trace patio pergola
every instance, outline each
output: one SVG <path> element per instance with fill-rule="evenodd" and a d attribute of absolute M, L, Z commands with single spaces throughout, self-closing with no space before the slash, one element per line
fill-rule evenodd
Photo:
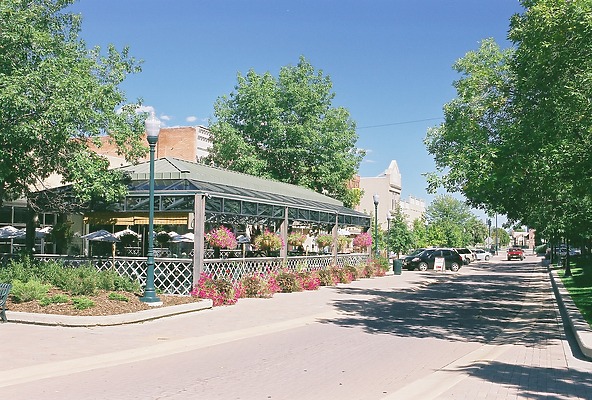
<path fill-rule="evenodd" d="M 203 267 L 205 247 L 204 240 L 207 225 L 221 224 L 238 225 L 261 225 L 278 227 L 285 243 L 289 228 L 295 224 L 314 226 L 327 232 L 331 231 L 334 237 L 333 256 L 337 256 L 337 233 L 339 228 L 355 226 L 366 230 L 370 225 L 370 216 L 343 206 L 342 202 L 302 187 L 173 158 L 162 158 L 155 161 L 155 225 L 184 225 L 195 231 L 193 255 L 194 277 L 198 277 Z M 86 224 L 147 225 L 149 208 L 149 162 L 120 168 L 129 176 L 128 194 L 121 203 L 98 206 L 83 213 Z M 287 245 L 279 253 L 282 258 L 287 258 Z M 67 187 L 56 189 L 63 193 Z"/>

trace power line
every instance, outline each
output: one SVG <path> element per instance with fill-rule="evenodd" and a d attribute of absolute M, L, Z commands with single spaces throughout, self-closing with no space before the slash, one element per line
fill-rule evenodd
<path fill-rule="evenodd" d="M 440 120 L 444 118 L 442 117 L 438 117 L 434 118 L 429 118 L 425 119 L 408 121 L 391 123 L 379 125 L 365 126 L 361 127 L 357 127 L 357 129 L 364 129 L 382 127 L 399 125 L 415 123 L 436 120 Z"/>

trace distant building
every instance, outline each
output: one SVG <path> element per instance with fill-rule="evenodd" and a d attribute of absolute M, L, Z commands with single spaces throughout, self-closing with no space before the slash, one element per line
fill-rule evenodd
<path fill-rule="evenodd" d="M 402 212 L 406 217 L 408 225 L 411 226 L 414 220 L 422 217 L 425 212 L 425 200 L 410 195 L 407 200 L 401 200 L 402 182 L 401 175 L 396 160 L 392 160 L 386 170 L 380 175 L 376 177 L 357 177 L 349 183 L 349 187 L 359 187 L 364 192 L 359 205 L 356 210 L 364 212 L 373 216 L 373 222 L 375 209 L 373 195 L 378 194 L 378 205 L 377 220 L 382 229 L 387 229 L 387 214 L 395 210 L 399 205 Z"/>
<path fill-rule="evenodd" d="M 161 128 L 158 141 L 155 150 L 155 158 L 171 157 L 194 162 L 200 162 L 207 156 L 212 145 L 212 141 L 210 137 L 210 132 L 207 127 L 199 125 L 198 126 L 178 127 L 169 127 Z M 128 164 L 122 156 L 117 153 L 117 147 L 109 141 L 109 137 L 105 136 L 100 138 L 101 146 L 97 147 L 90 145 L 89 147 L 96 152 L 108 158 L 111 168 L 117 168 Z M 145 161 L 149 159 L 149 153 L 143 158 L 138 161 Z"/>
<path fill-rule="evenodd" d="M 412 227 L 414 221 L 423 217 L 426 211 L 426 207 L 425 200 L 413 196 L 409 196 L 407 200 L 401 200 L 400 205 L 402 213 L 406 216 L 407 223 L 409 227 Z"/>
<path fill-rule="evenodd" d="M 401 175 L 396 160 L 392 160 L 388 168 L 380 175 L 376 177 L 359 177 L 359 183 L 360 187 L 364 192 L 357 210 L 372 215 L 374 220 L 375 207 L 373 197 L 376 193 L 379 196 L 377 218 L 378 223 L 385 230 L 387 226 L 387 215 L 390 211 L 395 209 L 400 201 L 401 191 Z"/>

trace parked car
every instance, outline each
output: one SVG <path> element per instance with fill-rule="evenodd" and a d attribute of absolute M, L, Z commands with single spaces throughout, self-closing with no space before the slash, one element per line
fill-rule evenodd
<path fill-rule="evenodd" d="M 455 248 L 455 249 L 461 256 L 463 258 L 464 264 L 468 264 L 474 260 L 473 254 L 471 250 L 467 248 Z"/>
<path fill-rule="evenodd" d="M 476 260 L 483 261 L 483 260 L 488 261 L 491 259 L 492 254 L 488 251 L 481 249 L 473 249 L 473 253 L 474 252 L 476 256 Z"/>
<path fill-rule="evenodd" d="M 524 251 L 520 248 L 512 247 L 507 249 L 507 260 L 517 259 L 522 260 L 524 259 Z"/>
<path fill-rule="evenodd" d="M 403 259 L 403 267 L 409 270 L 413 270 L 417 269 L 421 271 L 425 271 L 429 269 L 434 269 L 434 266 L 436 258 L 444 258 L 445 264 L 445 268 L 454 272 L 458 271 L 464 262 L 462 258 L 455 249 L 441 248 L 429 248 L 431 249 L 426 249 L 417 254 L 410 254 Z"/>

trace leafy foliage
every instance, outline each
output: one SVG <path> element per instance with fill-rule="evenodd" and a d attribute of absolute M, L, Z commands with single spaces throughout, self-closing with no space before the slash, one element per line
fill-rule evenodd
<path fill-rule="evenodd" d="M 219 166 L 233 170 L 306 187 L 321 193 L 326 193 L 350 204 L 359 199 L 358 193 L 352 193 L 346 185 L 356 173 L 364 153 L 355 147 L 357 136 L 354 123 L 345 108 L 332 106 L 334 95 L 330 78 L 315 68 L 302 56 L 296 66 L 281 67 L 277 80 L 269 73 L 260 75 L 251 69 L 246 75 L 238 74 L 234 93 L 218 98 L 214 107 L 216 120 L 209 124 L 213 140 L 213 146 L 208 160 Z"/>
<path fill-rule="evenodd" d="M 146 146 L 141 143 L 144 116 L 136 113 L 139 104 L 128 104 L 125 96 L 119 87 L 127 75 L 140 71 L 139 63 L 130 56 L 126 47 L 120 53 L 111 45 L 104 54 L 99 48 L 87 49 L 86 44 L 78 37 L 81 27 L 81 16 L 63 11 L 75 0 L 4 0 L 0 6 L 0 137 L 0 202 L 28 195 L 33 191 L 44 188 L 42 183 L 53 173 L 63 176 L 63 182 L 71 182 L 81 205 L 95 198 L 109 201 L 119 198 L 126 190 L 120 172 L 108 171 L 108 161 L 89 150 L 89 145 L 97 136 L 108 134 L 119 150 L 129 160 L 134 160 L 146 153 Z M 53 207 L 61 206 L 54 201 Z"/>
<path fill-rule="evenodd" d="M 434 155 L 440 175 L 429 176 L 431 189 L 440 185 L 449 190 L 462 192 L 471 205 L 507 215 L 510 219 L 537 229 L 537 234 L 552 239 L 562 236 L 572 238 L 592 235 L 592 175 L 583 172 L 592 169 L 592 87 L 589 83 L 592 72 L 592 3 L 584 1 L 522 0 L 526 11 L 511 18 L 509 37 L 515 47 L 502 51 L 492 39 L 484 40 L 477 51 L 469 52 L 453 66 L 463 77 L 454 83 L 458 97 L 444 106 L 445 122 L 429 131 L 425 141 L 429 152 Z"/>

